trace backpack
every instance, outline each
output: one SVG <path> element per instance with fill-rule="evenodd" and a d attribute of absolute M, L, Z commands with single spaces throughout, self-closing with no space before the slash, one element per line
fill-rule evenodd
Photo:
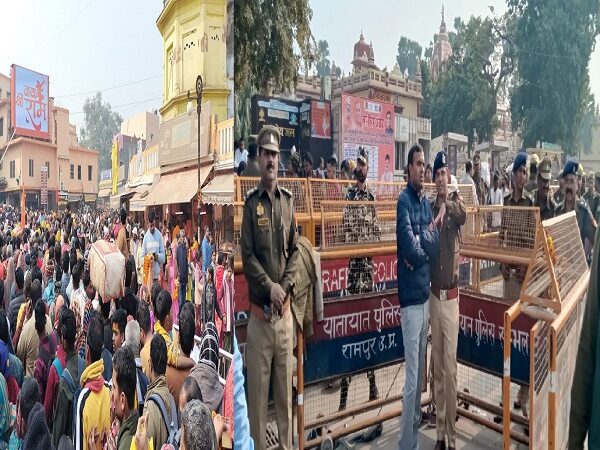
<path fill-rule="evenodd" d="M 68 430 L 66 434 L 75 440 L 76 432 L 76 425 L 81 422 L 77 420 L 78 416 L 78 408 L 79 398 L 81 397 L 82 390 L 80 384 L 80 377 L 84 369 L 85 364 L 82 358 L 78 356 L 78 373 L 73 376 L 66 366 L 61 374 L 61 378 L 65 380 L 67 387 L 67 394 L 70 405 L 68 409 L 71 411 L 71 432 L 69 435 Z M 87 388 L 86 391 L 90 392 Z"/>
<path fill-rule="evenodd" d="M 164 423 L 165 423 L 168 435 L 167 440 L 164 444 L 172 445 L 177 450 L 179 449 L 180 436 L 179 431 L 179 422 L 175 402 L 173 396 L 169 394 L 171 412 L 172 416 L 169 418 L 164 402 L 161 396 L 157 394 L 152 394 L 147 401 L 154 401 L 159 407 Z"/>
<path fill-rule="evenodd" d="M 143 415 L 144 401 L 147 393 L 148 387 L 149 382 L 147 376 L 143 372 L 141 368 L 136 365 L 137 377 L 136 387 L 136 391 L 138 402 L 138 410 L 141 417 Z"/>
<path fill-rule="evenodd" d="M 56 341 L 53 334 L 49 334 L 48 347 L 44 346 L 39 347 L 38 355 L 34 363 L 34 377 L 39 384 L 40 390 L 41 398 L 45 398 L 45 392 L 47 384 L 49 371 L 52 365 L 52 361 L 56 353 Z"/>

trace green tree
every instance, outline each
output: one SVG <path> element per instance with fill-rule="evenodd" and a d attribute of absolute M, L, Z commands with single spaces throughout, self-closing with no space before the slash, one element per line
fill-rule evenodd
<path fill-rule="evenodd" d="M 255 93 L 266 95 L 276 92 L 283 93 L 291 91 L 295 86 L 302 65 L 306 71 L 314 63 L 316 55 L 315 41 L 310 28 L 312 13 L 308 0 L 298 0 L 291 2 L 284 0 L 235 0 L 234 11 L 235 58 L 234 69 L 236 120 L 237 136 L 247 135 L 250 127 L 249 114 L 249 104 L 251 95 Z"/>
<path fill-rule="evenodd" d="M 317 44 L 317 52 L 316 67 L 317 73 L 319 77 L 329 76 L 331 73 L 331 64 L 328 58 L 329 54 L 330 55 L 328 43 L 326 40 L 319 40 Z"/>
<path fill-rule="evenodd" d="M 581 117 L 577 133 L 577 149 L 579 150 L 578 155 L 580 159 L 582 154 L 592 154 L 593 133 L 595 124 L 596 110 L 596 104 L 594 95 L 591 93 L 589 85 L 589 75 L 588 75 L 585 83 L 586 85 L 584 98 L 582 102 Z"/>
<path fill-rule="evenodd" d="M 420 117 L 431 118 L 430 92 L 431 88 L 431 74 L 428 60 L 422 59 L 419 63 L 421 67 L 421 83 L 423 99 L 420 110 Z"/>
<path fill-rule="evenodd" d="M 399 39 L 398 47 L 397 62 L 403 74 L 407 68 L 410 78 L 415 77 L 417 63 L 418 65 L 422 55 L 422 48 L 419 43 L 404 36 Z"/>
<path fill-rule="evenodd" d="M 525 146 L 534 146 L 539 141 L 560 143 L 568 154 L 575 154 L 579 125 L 584 115 L 587 90 L 588 64 L 593 47 L 600 28 L 600 2 L 596 0 L 574 0 L 567 2 L 560 0 L 507 0 L 509 11 L 515 18 L 514 44 L 517 55 L 517 69 L 511 94 L 511 114 L 513 127 L 521 127 Z"/>
<path fill-rule="evenodd" d="M 466 135 L 469 139 L 470 149 L 477 142 L 488 141 L 492 139 L 495 131 L 499 125 L 496 116 L 498 98 L 502 98 L 510 76 L 514 68 L 514 53 L 508 36 L 511 23 L 507 14 L 501 18 L 489 17 L 471 17 L 467 23 L 455 18 L 456 34 L 452 55 L 446 64 L 446 69 L 426 92 L 432 123 L 432 135 L 436 136 L 448 132 L 456 132 Z"/>
<path fill-rule="evenodd" d="M 110 104 L 102 101 L 102 95 L 99 91 L 94 97 L 86 98 L 83 108 L 84 116 L 84 124 L 80 129 L 81 144 L 86 147 L 99 150 L 99 162 L 100 170 L 111 169 L 111 155 L 112 141 L 114 136 L 119 133 L 121 124 L 123 119 L 117 112 L 113 112 Z"/>

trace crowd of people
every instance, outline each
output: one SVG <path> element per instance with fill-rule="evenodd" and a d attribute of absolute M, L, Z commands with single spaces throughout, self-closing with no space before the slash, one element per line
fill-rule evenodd
<path fill-rule="evenodd" d="M 222 364 L 219 348 L 231 349 L 233 328 L 233 256 L 217 249 L 210 230 L 206 229 L 202 243 L 188 237 L 183 223 L 163 224 L 163 233 L 159 231 L 159 220 L 153 210 L 149 212 L 147 225 L 133 223 L 125 210 L 27 211 L 25 224 L 20 224 L 20 212 L 6 205 L 0 208 L 0 392 L 0 448 L 19 449 L 98 449 L 163 448 L 216 449 L 233 433 L 233 364 Z M 90 263 L 95 246 L 101 240 L 112 242 L 125 258 L 123 290 L 116 298 L 101 298 Z"/>

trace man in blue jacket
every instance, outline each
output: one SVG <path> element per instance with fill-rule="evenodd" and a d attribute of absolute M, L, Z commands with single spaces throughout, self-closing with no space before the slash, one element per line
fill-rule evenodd
<path fill-rule="evenodd" d="M 399 446 L 400 450 L 409 450 L 418 449 L 418 427 L 421 420 L 421 393 L 425 362 L 429 310 L 430 282 L 429 258 L 434 256 L 438 253 L 439 239 L 437 227 L 432 226 L 433 216 L 430 204 L 424 194 L 423 188 L 425 168 L 423 147 L 415 143 L 411 148 L 408 155 L 408 186 L 401 194 L 397 203 L 397 222 L 396 229 L 397 243 L 399 304 L 401 308 L 401 322 L 405 354 L 406 375 L 404 389 Z"/>

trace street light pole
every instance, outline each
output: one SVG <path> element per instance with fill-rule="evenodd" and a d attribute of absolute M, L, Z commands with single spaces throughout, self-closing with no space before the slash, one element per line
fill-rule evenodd
<path fill-rule="evenodd" d="M 197 111 L 197 169 L 198 185 L 197 198 L 198 206 L 197 204 L 198 214 L 198 240 L 202 239 L 201 238 L 200 228 L 200 219 L 201 197 L 201 172 L 200 168 L 201 160 L 201 118 L 202 106 L 203 84 L 203 80 L 201 75 L 198 75 L 196 81 L 196 89 Z"/>

